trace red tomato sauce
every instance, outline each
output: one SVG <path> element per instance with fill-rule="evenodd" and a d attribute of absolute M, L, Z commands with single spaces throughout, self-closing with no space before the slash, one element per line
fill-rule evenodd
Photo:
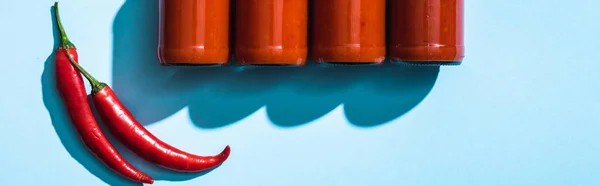
<path fill-rule="evenodd" d="M 236 7 L 235 49 L 234 55 L 237 63 L 241 65 L 304 65 L 307 57 L 307 38 L 308 0 L 236 0 Z"/>
<path fill-rule="evenodd" d="M 463 0 L 390 0 L 390 36 L 388 48 L 388 57 L 392 60 L 410 63 L 429 64 L 460 64 L 464 57 L 463 30 Z"/>
<path fill-rule="evenodd" d="M 371 63 L 379 63 L 383 61 L 386 55 L 385 34 L 385 0 L 317 0 L 313 2 L 312 29 L 312 43 L 311 45 L 312 57 L 316 62 Z"/>
<path fill-rule="evenodd" d="M 229 43 L 229 38 L 230 4 L 228 0 L 159 0 L 160 13 L 159 22 L 160 22 L 158 51 L 159 63 L 167 65 L 205 65 L 224 64 L 228 62 L 230 54 Z"/>

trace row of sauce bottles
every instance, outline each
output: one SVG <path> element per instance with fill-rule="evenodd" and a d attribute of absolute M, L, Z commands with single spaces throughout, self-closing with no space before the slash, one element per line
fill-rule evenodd
<path fill-rule="evenodd" d="M 160 63 L 164 65 L 222 65 L 228 63 L 232 56 L 238 65 L 292 65 L 303 66 L 310 57 L 318 63 L 381 64 L 386 58 L 396 62 L 427 65 L 459 65 L 464 58 L 463 33 L 463 0 L 236 0 L 159 0 L 159 32 L 158 55 Z"/>

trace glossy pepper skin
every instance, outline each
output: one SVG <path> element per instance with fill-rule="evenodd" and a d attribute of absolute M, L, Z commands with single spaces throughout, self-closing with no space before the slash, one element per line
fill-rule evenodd
<path fill-rule="evenodd" d="M 208 170 L 214 168 L 224 162 L 228 157 L 230 153 L 230 147 L 227 145 L 223 151 L 217 155 L 211 156 L 200 156 L 188 153 L 174 147 L 162 141 L 148 131 L 139 123 L 119 100 L 113 91 L 109 86 L 105 85 L 97 91 L 92 93 L 92 97 L 96 109 L 100 117 L 110 131 L 113 136 L 139 156 L 146 160 L 162 167 L 176 171 L 185 172 L 196 172 Z"/>
<path fill-rule="evenodd" d="M 154 182 L 152 178 L 138 170 L 127 162 L 119 153 L 107 139 L 101 130 L 93 114 L 89 103 L 88 102 L 85 86 L 81 75 L 71 63 L 77 63 L 78 59 L 77 49 L 69 40 L 61 24 L 58 9 L 58 3 L 54 4 L 56 20 L 58 24 L 61 35 L 61 42 L 55 54 L 55 72 L 57 89 L 64 103 L 70 119 L 85 146 L 90 150 L 92 154 L 110 169 L 123 176 L 133 181 L 152 184 Z"/>
<path fill-rule="evenodd" d="M 103 82 L 98 81 L 91 75 L 86 70 L 73 60 L 70 64 L 74 67 L 89 81 L 92 87 L 91 93 L 92 99 L 99 116 L 109 130 L 111 134 L 127 147 L 140 157 L 159 166 L 176 171 L 185 172 L 200 172 L 214 168 L 223 163 L 228 157 L 230 153 L 230 147 L 227 145 L 221 153 L 211 156 L 200 156 L 189 153 L 176 148 L 162 141 L 151 133 L 141 125 L 121 102 L 115 94 L 110 86 Z"/>

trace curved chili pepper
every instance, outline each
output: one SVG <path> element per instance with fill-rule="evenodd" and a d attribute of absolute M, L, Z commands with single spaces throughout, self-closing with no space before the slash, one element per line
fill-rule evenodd
<path fill-rule="evenodd" d="M 230 153 L 230 148 L 228 144 L 219 154 L 211 156 L 201 156 L 189 153 L 174 147 L 162 141 L 151 133 L 139 123 L 117 97 L 110 86 L 103 82 L 98 81 L 92 76 L 81 66 L 72 60 L 71 64 L 80 71 L 83 75 L 90 83 L 92 87 L 91 95 L 98 114 L 113 136 L 140 157 L 148 161 L 165 168 L 176 171 L 187 172 L 199 172 L 211 169 L 216 167 L 223 163 L 228 157 Z"/>
<path fill-rule="evenodd" d="M 95 82 L 96 86 L 92 93 L 92 97 L 96 109 L 100 117 L 114 136 L 122 142 L 126 146 L 139 156 L 148 161 L 168 169 L 185 172 L 196 172 L 203 171 L 214 168 L 224 162 L 228 157 L 230 153 L 230 148 L 228 144 L 221 153 L 213 156 L 200 156 L 188 153 L 172 146 L 162 141 L 147 130 L 136 120 L 124 105 L 120 102 L 118 98 L 110 87 L 104 83 L 100 82 Z"/>
<path fill-rule="evenodd" d="M 71 120 L 75 128 L 86 147 L 105 165 L 115 172 L 133 181 L 152 184 L 154 182 L 152 178 L 130 165 L 119 153 L 106 138 L 97 123 L 87 99 L 87 95 L 84 83 L 81 75 L 71 63 L 77 63 L 78 55 L 76 47 L 69 40 L 62 26 L 58 10 L 58 3 L 54 3 L 55 16 L 59 29 L 61 39 L 60 44 L 56 51 L 55 67 L 57 89 L 62 98 Z"/>
<path fill-rule="evenodd" d="M 100 82 L 92 94 L 92 98 L 96 109 L 99 115 L 113 135 L 140 157 L 159 166 L 176 171 L 187 172 L 199 172 L 214 168 L 224 162 L 228 157 L 230 153 L 230 148 L 228 144 L 221 153 L 213 156 L 200 156 L 188 153 L 172 146 L 162 141 L 147 130 L 139 123 L 119 100 L 111 88 L 104 83 Z"/>
<path fill-rule="evenodd" d="M 198 172 L 208 170 L 216 167 L 224 162 L 228 157 L 230 153 L 230 148 L 228 144 L 221 153 L 213 156 L 202 156 L 196 155 L 183 151 L 168 144 L 162 141 L 151 133 L 136 120 L 128 110 L 120 101 L 113 91 L 111 87 L 104 82 L 100 82 L 83 69 L 80 65 L 73 63 L 76 67 L 89 81 L 92 87 L 92 99 L 98 114 L 113 136 L 139 156 L 146 160 L 162 167 L 176 171 L 187 172 Z"/>

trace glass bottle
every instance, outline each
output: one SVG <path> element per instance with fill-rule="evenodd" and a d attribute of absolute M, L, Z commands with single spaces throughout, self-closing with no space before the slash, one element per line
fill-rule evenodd
<path fill-rule="evenodd" d="M 429 65 L 460 65 L 464 57 L 463 32 L 463 14 L 464 4 L 463 0 L 390 0 L 390 41 L 388 47 L 388 57 L 393 61 L 412 64 Z"/>
<path fill-rule="evenodd" d="M 356 64 L 377 64 L 383 62 L 386 56 L 385 31 L 385 0 L 319 0 L 313 1 L 312 32 L 312 41 L 311 48 L 312 58 L 318 62 Z"/>
<path fill-rule="evenodd" d="M 159 62 L 164 65 L 219 65 L 227 63 L 230 57 L 229 38 L 230 5 L 229 0 L 159 0 L 159 29 L 158 54 Z"/>
<path fill-rule="evenodd" d="M 305 64 L 307 55 L 307 38 L 308 0 L 236 0 L 236 7 L 235 56 L 236 62 L 241 65 L 293 65 L 300 66 Z"/>

